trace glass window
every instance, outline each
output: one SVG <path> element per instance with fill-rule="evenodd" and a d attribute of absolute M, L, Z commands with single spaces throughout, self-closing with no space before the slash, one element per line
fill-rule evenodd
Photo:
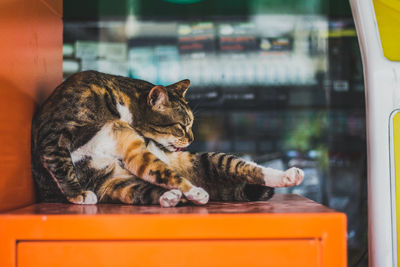
<path fill-rule="evenodd" d="M 195 113 L 195 141 L 189 148 L 193 151 L 218 151 L 234 153 L 263 165 L 281 169 L 296 166 L 305 169 L 306 177 L 302 185 L 291 188 L 278 189 L 278 193 L 297 193 L 345 213 L 348 217 L 348 233 L 349 265 L 354 264 L 367 249 L 367 220 L 365 112 L 362 67 L 356 33 L 347 1 L 298 0 L 124 0 L 120 1 L 94 0 L 84 1 L 70 0 L 64 2 L 64 78 L 77 71 L 89 69 L 146 80 L 152 83 L 165 85 L 187 78 L 191 80 L 191 87 L 186 95 Z"/>

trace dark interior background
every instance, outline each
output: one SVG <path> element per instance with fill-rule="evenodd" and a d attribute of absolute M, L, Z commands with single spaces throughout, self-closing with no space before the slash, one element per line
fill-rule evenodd
<path fill-rule="evenodd" d="M 187 96 L 196 114 L 196 122 L 194 128 L 196 141 L 191 146 L 191 151 L 221 151 L 234 153 L 263 165 L 284 169 L 295 165 L 305 169 L 306 179 L 302 185 L 278 192 L 300 194 L 333 208 L 345 212 L 348 217 L 348 234 L 349 266 L 367 266 L 367 213 L 365 111 L 362 66 L 357 38 L 348 1 L 298 0 L 116 0 L 69 0 L 64 2 L 64 78 L 77 71 L 91 69 L 147 80 L 156 84 L 168 84 L 184 78 L 191 78 L 192 84 Z"/>

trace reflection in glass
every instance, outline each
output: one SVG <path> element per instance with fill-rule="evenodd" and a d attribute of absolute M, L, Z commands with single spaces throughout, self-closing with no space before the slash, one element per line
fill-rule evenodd
<path fill-rule="evenodd" d="M 231 152 L 264 165 L 280 169 L 297 166 L 305 170 L 306 178 L 303 184 L 297 187 L 281 189 L 277 192 L 300 194 L 338 210 L 344 211 L 348 216 L 349 263 L 354 263 L 366 247 L 366 185 L 364 93 L 361 63 L 355 31 L 347 1 L 332 1 L 310 0 L 305 1 L 241 0 L 223 1 L 201 0 L 126 0 L 117 2 L 102 0 L 90 0 L 88 7 L 77 0 L 64 1 L 64 78 L 77 71 L 89 69 L 146 80 L 153 83 L 166 85 L 187 78 L 191 80 L 191 87 L 187 95 L 196 117 L 194 128 L 195 140 L 190 149 L 194 151 L 216 151 Z"/>

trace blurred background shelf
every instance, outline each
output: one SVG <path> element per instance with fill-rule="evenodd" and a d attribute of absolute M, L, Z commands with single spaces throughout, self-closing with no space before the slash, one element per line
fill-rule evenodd
<path fill-rule="evenodd" d="M 356 33 L 348 1 L 320 0 L 232 0 L 228 1 L 198 0 L 88 0 L 83 3 L 77 0 L 64 1 L 64 79 L 75 72 L 89 69 L 146 80 L 153 83 L 166 85 L 187 78 L 191 80 L 191 87 L 186 96 L 197 117 L 194 125 L 195 141 L 189 149 L 193 151 L 220 151 L 234 153 L 264 165 L 280 169 L 296 166 L 304 168 L 306 175 L 305 182 L 300 186 L 288 189 L 280 189 L 279 192 L 300 194 L 338 210 L 346 212 L 348 219 L 349 266 L 358 261 L 367 248 L 365 103 L 362 66 Z M 367 266 L 366 260 L 361 260 L 360 266 Z"/>

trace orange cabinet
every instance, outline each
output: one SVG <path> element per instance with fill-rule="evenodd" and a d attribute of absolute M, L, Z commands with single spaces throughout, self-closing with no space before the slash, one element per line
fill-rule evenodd
<path fill-rule="evenodd" d="M 19 267 L 38 266 L 47 267 L 60 266 L 60 259 L 62 259 L 62 266 L 112 266 L 168 266 L 183 267 L 187 266 L 196 267 L 247 266 L 251 263 L 251 267 L 274 266 L 285 266 L 289 267 L 298 266 L 316 267 L 320 265 L 319 240 L 311 239 L 293 240 L 231 240 L 181 241 L 177 240 L 169 241 L 100 241 L 96 242 L 90 241 L 79 242 L 75 241 L 33 242 L 19 242 L 17 248 L 17 261 Z M 282 257 L 282 251 L 287 255 Z"/>
<path fill-rule="evenodd" d="M 0 266 L 6 267 L 17 266 L 223 266 L 327 266 L 337 267 L 346 266 L 346 218 L 344 214 L 336 212 L 312 201 L 296 195 L 276 195 L 270 201 L 249 203 L 211 203 L 205 206 L 187 206 L 172 208 L 161 208 L 157 206 L 136 206 L 103 204 L 83 206 L 66 204 L 35 204 L 0 215 Z"/>
<path fill-rule="evenodd" d="M 19 242 L 17 246 L 17 261 L 19 267 L 39 266 L 43 267 L 66 266 L 113 266 L 117 267 L 130 266 L 146 266 L 202 267 L 206 266 L 213 267 L 227 266 L 232 267 L 247 266 L 251 263 L 251 267 L 274 266 L 283 266 L 287 267 L 300 266 L 315 267 L 320 266 L 320 241 L 313 239 L 292 240 L 197 240 L 181 241 L 177 240 L 157 241 L 85 241 L 81 242 L 77 241 L 26 242 Z M 281 257 L 284 251 L 285 257 Z"/>

